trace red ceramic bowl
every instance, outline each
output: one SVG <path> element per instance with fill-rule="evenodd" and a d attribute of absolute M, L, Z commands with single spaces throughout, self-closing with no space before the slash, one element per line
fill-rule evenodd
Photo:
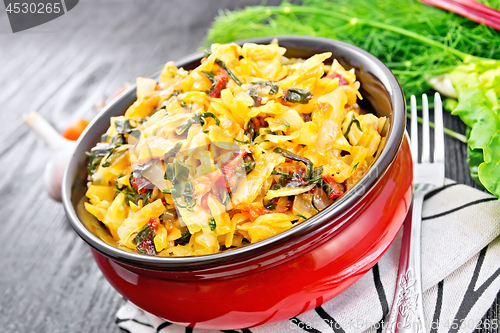
<path fill-rule="evenodd" d="M 170 321 L 192 327 L 215 329 L 237 329 L 265 324 L 289 318 L 314 308 L 336 296 L 350 286 L 371 268 L 391 244 L 402 224 L 409 208 L 412 192 L 412 164 L 409 146 L 405 134 L 405 102 L 403 93 L 395 77 L 385 65 L 372 55 L 352 45 L 329 39 L 292 36 L 278 37 L 280 44 L 288 49 L 287 56 L 305 58 L 317 53 L 329 51 L 347 68 L 355 68 L 364 99 L 360 106 L 382 116 L 389 117 L 391 125 L 386 147 L 368 173 L 353 189 L 320 213 L 287 231 L 265 240 L 245 247 L 216 254 L 194 257 L 155 257 L 124 251 L 106 243 L 93 233 L 99 225 L 86 222 L 89 218 L 81 208 L 86 188 L 86 151 L 93 147 L 108 127 L 110 117 L 121 115 L 135 99 L 135 87 L 131 88 L 104 109 L 85 131 L 65 172 L 62 190 L 63 202 L 71 224 L 75 230 L 89 245 L 99 267 L 112 286 L 126 298 L 146 311 Z M 192 69 L 198 65 L 202 54 L 197 53 L 176 62 L 177 66 Z M 261 38 L 248 41 L 268 44 L 272 38 Z"/>

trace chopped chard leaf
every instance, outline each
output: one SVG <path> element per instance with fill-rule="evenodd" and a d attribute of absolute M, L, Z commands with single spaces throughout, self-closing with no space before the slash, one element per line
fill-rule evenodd
<path fill-rule="evenodd" d="M 314 201 L 314 197 L 311 201 L 311 203 L 314 209 L 318 212 L 320 212 L 320 209 L 318 209 Z"/>
<path fill-rule="evenodd" d="M 124 193 L 126 197 L 126 203 L 128 204 L 129 201 L 133 202 L 135 205 L 139 205 L 139 201 L 142 200 L 144 204 L 148 203 L 152 193 L 152 189 L 144 188 L 140 191 L 133 185 L 132 184 L 133 188 L 137 191 L 130 191 L 127 186 L 120 188 L 122 189 L 118 188 L 115 190 L 119 193 Z"/>
<path fill-rule="evenodd" d="M 179 239 L 175 240 L 174 243 L 176 245 L 185 245 L 189 243 L 191 236 L 191 232 L 190 234 L 189 230 L 186 230 Z"/>
<path fill-rule="evenodd" d="M 309 100 L 313 97 L 313 93 L 311 91 L 303 89 L 295 88 L 289 88 L 286 92 L 284 96 L 282 97 L 284 101 L 290 103 L 294 103 L 307 104 Z"/>
<path fill-rule="evenodd" d="M 233 141 L 241 144 L 247 144 L 245 145 L 252 144 L 252 142 L 250 141 L 242 141 L 234 138 Z"/>
<path fill-rule="evenodd" d="M 261 100 L 262 98 L 258 95 L 259 89 L 258 87 L 254 86 L 255 87 L 251 87 L 245 91 L 253 100 L 254 102 L 254 107 L 258 107 L 261 106 Z"/>
<path fill-rule="evenodd" d="M 215 73 L 206 71 L 202 71 L 202 73 L 213 83 L 211 84 L 215 84 L 216 82 Z"/>
<path fill-rule="evenodd" d="M 272 83 L 271 88 L 269 92 L 270 95 L 276 95 L 274 94 L 278 93 L 279 89 L 279 86 L 274 84 L 273 85 Z"/>
<path fill-rule="evenodd" d="M 102 159 L 107 155 L 112 152 L 115 148 L 115 146 L 111 144 L 107 143 L 99 143 L 94 147 L 92 148 L 90 152 L 86 152 L 86 153 L 90 160 L 87 166 L 87 170 L 89 175 L 93 175 L 98 165 L 100 165 Z"/>
<path fill-rule="evenodd" d="M 304 122 L 308 122 L 312 121 L 311 114 L 301 113 L 300 115 L 304 121 Z"/>
<path fill-rule="evenodd" d="M 308 182 L 308 184 L 318 183 L 322 181 L 322 178 L 323 166 L 313 167 L 312 175 Z"/>
<path fill-rule="evenodd" d="M 216 228 L 216 223 L 214 219 L 212 218 L 210 218 L 208 222 L 209 226 L 211 231 L 214 231 Z"/>
<path fill-rule="evenodd" d="M 173 157 L 179 152 L 182 147 L 182 143 L 183 142 L 179 141 L 174 144 L 174 145 L 170 150 L 165 153 L 164 157 L 165 163 L 167 163 L 169 158 L 172 157 Z"/>
<path fill-rule="evenodd" d="M 175 133 L 178 135 L 181 135 L 185 133 L 192 125 L 197 124 L 201 124 L 201 120 L 199 115 L 198 114 L 194 114 L 193 116 L 185 121 L 175 129 Z"/>
<path fill-rule="evenodd" d="M 196 205 L 195 192 L 192 183 L 188 181 L 190 169 L 186 164 L 182 163 L 179 159 L 175 159 L 173 163 L 167 164 L 165 172 L 165 178 L 173 183 L 170 191 L 175 203 L 178 207 L 183 208 L 190 210 Z M 180 203 L 177 199 L 181 199 L 179 198 L 184 197 L 185 204 Z"/>
<path fill-rule="evenodd" d="M 259 96 L 259 92 L 262 88 L 269 87 L 270 87 L 269 93 L 267 94 L 271 95 L 275 95 L 279 90 L 279 86 L 274 83 L 276 82 L 272 81 L 260 81 L 258 82 L 251 82 L 252 86 L 246 90 L 246 92 L 254 101 L 254 106 L 257 107 L 261 106 L 261 99 L 263 99 Z"/>
<path fill-rule="evenodd" d="M 126 119 L 127 120 L 115 120 L 114 122 L 116 131 L 120 134 L 129 134 L 132 129 L 131 125 L 130 124 L 130 120 Z"/>
<path fill-rule="evenodd" d="M 210 80 L 212 84 L 210 89 L 207 93 L 207 95 L 212 95 L 217 84 L 217 79 L 215 73 L 211 72 L 203 71 L 201 72 Z"/>
<path fill-rule="evenodd" d="M 277 205 L 274 199 L 268 201 L 264 200 L 263 203 L 264 208 L 266 208 L 268 210 L 273 211 L 275 210 Z"/>
<path fill-rule="evenodd" d="M 354 123 L 355 123 L 360 131 L 362 131 L 362 129 L 360 123 L 355 117 L 353 114 L 352 117 L 351 121 L 348 126 L 346 132 L 345 131 L 344 136 L 347 137 L 350 132 L 351 128 L 353 124 Z"/>
<path fill-rule="evenodd" d="M 272 174 L 277 175 L 286 176 L 284 177 L 288 177 L 291 176 L 287 173 L 279 170 L 274 169 L 272 173 Z"/>
<path fill-rule="evenodd" d="M 242 85 L 241 81 L 233 74 L 231 70 L 230 71 L 224 63 L 224 62 L 219 59 L 216 59 L 215 62 L 216 64 L 226 71 L 228 75 L 234 82 L 240 86 Z"/>
<path fill-rule="evenodd" d="M 250 154 L 248 154 L 243 157 L 243 162 L 246 174 L 248 175 L 249 173 L 255 169 L 256 163 L 253 159 L 252 155 Z"/>
<path fill-rule="evenodd" d="M 137 139 L 137 140 L 140 139 L 141 133 L 139 130 L 135 129 L 134 129 L 128 134 L 131 136 Z"/>
<path fill-rule="evenodd" d="M 121 150 L 117 152 L 116 151 L 121 145 L 119 144 L 115 146 L 114 147 L 108 154 L 104 159 L 103 163 L 100 165 L 103 167 L 110 167 L 111 165 L 117 157 L 127 152 L 127 150 Z M 113 157 L 113 159 L 110 158 Z"/>
<path fill-rule="evenodd" d="M 154 244 L 154 236 L 155 236 L 154 232 L 149 225 L 150 224 L 146 224 L 146 226 L 140 231 L 139 231 L 134 239 L 134 242 L 136 245 L 137 250 L 141 253 L 151 255 L 156 255 L 156 250 Z"/>
<path fill-rule="evenodd" d="M 137 178 L 141 176 L 145 173 L 152 167 L 160 161 L 159 159 L 152 159 L 140 165 L 135 166 L 131 174 L 133 176 L 131 177 Z"/>
<path fill-rule="evenodd" d="M 248 123 L 247 126 L 247 127 L 244 133 L 246 135 L 250 138 L 250 141 L 254 141 L 254 140 L 258 135 L 258 129 L 256 123 L 259 121 L 254 119 L 256 118 L 251 118 Z"/>
<path fill-rule="evenodd" d="M 275 147 L 274 152 L 279 154 L 286 158 L 300 162 L 304 163 L 305 164 L 307 168 L 306 177 L 307 180 L 310 180 L 312 176 L 313 172 L 313 163 L 308 159 L 307 158 L 296 155 L 284 149 L 280 148 L 276 148 Z"/>
<path fill-rule="evenodd" d="M 220 120 L 211 112 L 205 112 L 200 115 L 201 121 L 204 126 L 207 117 L 208 118 L 212 118 L 214 119 L 217 126 L 221 125 L 220 124 Z"/>

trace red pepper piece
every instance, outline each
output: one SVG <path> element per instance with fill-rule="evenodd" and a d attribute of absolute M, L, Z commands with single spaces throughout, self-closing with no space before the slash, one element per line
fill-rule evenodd
<path fill-rule="evenodd" d="M 257 107 L 260 107 L 261 105 L 262 97 L 258 96 L 257 96 L 255 100 L 255 105 L 253 106 Z"/>
<path fill-rule="evenodd" d="M 273 210 L 269 210 L 265 208 L 262 204 L 262 203 L 256 202 L 249 204 L 244 203 L 246 204 L 240 203 L 237 208 L 240 208 L 242 212 L 249 216 L 252 221 L 255 221 L 259 216 L 267 214 L 276 213 L 284 213 L 288 211 L 289 207 L 277 205 L 275 209 Z"/>
<path fill-rule="evenodd" d="M 216 193 L 215 189 L 219 189 L 225 187 L 230 191 L 229 187 L 226 183 L 221 170 L 217 170 L 215 171 L 210 173 L 203 176 L 202 178 L 207 178 L 208 182 L 212 189 L 212 193 Z M 208 209 L 208 205 L 207 202 L 209 191 L 201 197 L 200 202 L 201 206 L 205 208 L 206 209 Z"/>
<path fill-rule="evenodd" d="M 348 85 L 349 83 L 342 75 L 335 72 L 330 72 L 326 77 L 333 79 L 338 77 L 339 79 L 339 86 Z"/>
<path fill-rule="evenodd" d="M 136 189 L 139 194 L 143 194 L 149 189 L 153 189 L 154 187 L 154 185 L 145 178 L 143 176 L 135 178 L 133 176 L 130 182 L 132 186 Z"/>
<path fill-rule="evenodd" d="M 149 227 L 155 232 L 157 231 L 160 223 L 159 219 L 155 217 L 151 217 L 149 221 L 148 222 Z"/>
<path fill-rule="evenodd" d="M 209 209 L 208 202 L 207 203 L 209 192 L 202 196 L 202 197 L 200 201 L 200 204 L 203 209 L 207 210 Z"/>
<path fill-rule="evenodd" d="M 302 113 L 300 115 L 304 121 L 304 122 L 308 122 L 312 121 L 311 115 L 310 114 Z"/>
<path fill-rule="evenodd" d="M 247 153 L 246 151 L 239 151 L 237 156 L 230 162 L 222 166 L 221 170 L 224 175 L 226 182 L 229 182 L 233 176 L 236 168 L 243 158 Z"/>
<path fill-rule="evenodd" d="M 216 98 L 220 97 L 220 94 L 221 90 L 225 88 L 229 79 L 229 77 L 227 73 L 224 69 L 220 69 L 218 73 L 216 74 L 217 82 L 215 86 L 208 96 L 211 97 L 216 97 Z"/>
<path fill-rule="evenodd" d="M 218 170 L 215 171 L 205 175 L 204 177 L 206 177 L 212 185 L 216 183 L 222 175 L 222 173 Z"/>
<path fill-rule="evenodd" d="M 345 191 L 344 185 L 342 184 L 337 183 L 331 175 L 325 175 L 327 176 L 323 176 L 323 180 L 329 185 L 329 187 L 326 192 L 327 192 L 329 199 L 332 200 L 336 198 L 342 196 Z"/>
<path fill-rule="evenodd" d="M 156 253 L 153 237 L 154 235 L 154 233 L 152 233 L 138 246 L 148 254 L 151 255 L 155 255 Z"/>

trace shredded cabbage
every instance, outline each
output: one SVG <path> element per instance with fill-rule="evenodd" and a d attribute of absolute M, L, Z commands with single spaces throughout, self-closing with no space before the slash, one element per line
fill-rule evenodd
<path fill-rule="evenodd" d="M 269 45 L 243 44 L 212 45 L 198 67 L 189 71 L 179 68 L 171 61 L 166 64 L 157 81 L 147 78 L 137 78 L 137 99 L 122 116 L 110 118 L 110 126 L 100 142 L 89 153 L 89 181 L 84 208 L 103 223 L 118 246 L 150 255 L 167 256 L 185 256 L 210 254 L 257 242 L 288 230 L 326 207 L 358 182 L 383 149 L 388 126 L 387 119 L 362 111 L 357 103 L 360 85 L 353 69 L 346 70 L 327 52 L 303 60 L 284 58 L 286 50 L 274 42 Z"/>

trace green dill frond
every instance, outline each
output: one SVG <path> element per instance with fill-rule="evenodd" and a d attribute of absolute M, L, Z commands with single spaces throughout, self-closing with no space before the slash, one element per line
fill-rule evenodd
<path fill-rule="evenodd" d="M 216 42 L 225 43 L 248 38 L 279 35 L 297 35 L 320 36 L 344 41 L 360 47 L 373 54 L 386 64 L 397 76 L 407 96 L 423 93 L 431 87 L 427 82 L 429 75 L 438 75 L 449 71 L 472 56 L 500 59 L 500 35 L 498 31 L 448 12 L 424 5 L 415 0 L 337 0 L 304 0 L 294 4 L 285 1 L 279 6 L 255 6 L 232 12 L 220 12 L 207 36 L 206 45 Z M 487 2 L 491 7 L 500 8 L 500 1 L 496 0 Z"/>

